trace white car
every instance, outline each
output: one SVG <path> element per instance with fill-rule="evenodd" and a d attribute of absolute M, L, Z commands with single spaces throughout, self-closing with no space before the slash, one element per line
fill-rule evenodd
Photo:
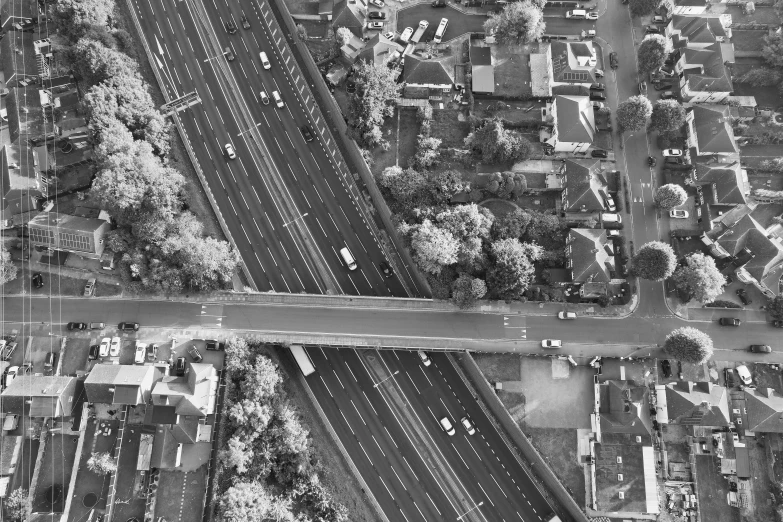
<path fill-rule="evenodd" d="M 284 103 L 279 93 L 276 90 L 272 92 L 272 96 L 275 102 L 275 104 L 278 108 L 282 109 L 284 107 Z"/>
<path fill-rule="evenodd" d="M 544 348 L 558 348 L 562 347 L 562 340 L 546 339 L 541 341 L 541 346 Z"/>
<path fill-rule="evenodd" d="M 746 385 L 752 385 L 752 377 L 750 372 L 745 365 L 741 365 L 736 368 L 737 373 L 742 381 Z"/>
<path fill-rule="evenodd" d="M 146 349 L 147 345 L 145 343 L 141 343 L 137 342 L 136 344 L 135 355 L 134 360 L 135 364 L 144 364 L 146 357 Z"/>
<path fill-rule="evenodd" d="M 468 433 L 470 435 L 474 435 L 475 433 L 475 429 L 472 423 L 469 418 L 466 416 L 461 418 L 461 423 Z"/>
<path fill-rule="evenodd" d="M 395 31 L 390 31 L 383 34 L 383 37 L 389 40 L 394 40 L 396 36 L 396 35 Z"/>
<path fill-rule="evenodd" d="M 374 6 L 379 8 L 383 8 L 385 5 L 385 4 L 384 0 L 369 0 L 369 3 Z"/>
<path fill-rule="evenodd" d="M 10 366 L 6 371 L 4 382 L 6 388 L 9 387 L 15 378 L 19 373 L 19 366 Z"/>
<path fill-rule="evenodd" d="M 575 312 L 560 311 L 559 313 L 558 311 L 558 318 L 562 320 L 572 320 L 577 318 L 577 313 Z"/>
<path fill-rule="evenodd" d="M 426 353 L 422 351 L 418 351 L 417 353 L 422 363 L 427 367 L 431 365 L 431 361 Z"/>
<path fill-rule="evenodd" d="M 233 145 L 229 143 L 225 145 L 225 149 L 227 157 L 230 159 L 234 159 L 236 158 L 236 154 Z"/>
<path fill-rule="evenodd" d="M 379 21 L 370 21 L 372 22 L 368 22 L 366 26 L 368 30 L 379 30 L 383 29 L 384 25 L 384 23 Z"/>
<path fill-rule="evenodd" d="M 267 105 L 269 104 L 269 98 L 265 91 L 260 91 L 259 93 L 259 97 L 262 104 Z"/>
<path fill-rule="evenodd" d="M 101 357 L 105 357 L 109 356 L 110 349 L 111 339 L 107 337 L 102 339 L 100 344 L 99 351 L 99 356 Z"/>
<path fill-rule="evenodd" d="M 265 70 L 269 70 L 271 68 L 271 64 L 266 53 L 264 52 L 260 52 L 260 59 L 262 63 L 262 65 Z"/>
<path fill-rule="evenodd" d="M 400 40 L 404 43 L 408 43 L 414 31 L 412 27 L 406 27 L 403 31 L 400 36 Z"/>
<path fill-rule="evenodd" d="M 452 423 L 448 417 L 444 417 L 439 421 L 442 428 L 449 436 L 453 436 L 455 434 L 455 430 Z"/>
<path fill-rule="evenodd" d="M 420 20 L 419 27 L 420 29 L 425 30 L 428 28 L 429 24 L 430 23 L 426 20 L 422 20 L 421 22 Z"/>
<path fill-rule="evenodd" d="M 109 351 L 110 356 L 115 357 L 119 356 L 121 347 L 121 337 L 112 337 L 110 347 L 110 353 Z"/>
<path fill-rule="evenodd" d="M 586 19 L 589 20 L 598 20 L 599 16 L 598 13 L 592 12 L 588 12 L 586 15 Z"/>
<path fill-rule="evenodd" d="M 670 210 L 669 214 L 670 218 L 681 219 L 686 219 L 689 217 L 689 213 L 685 210 L 675 209 L 674 210 Z"/>
<path fill-rule="evenodd" d="M 679 157 L 683 155 L 683 151 L 679 149 L 666 149 L 662 151 L 662 153 L 664 157 Z"/>
<path fill-rule="evenodd" d="M 606 105 L 602 102 L 598 101 L 592 101 L 591 103 L 594 110 L 598 110 L 604 108 L 605 106 Z"/>

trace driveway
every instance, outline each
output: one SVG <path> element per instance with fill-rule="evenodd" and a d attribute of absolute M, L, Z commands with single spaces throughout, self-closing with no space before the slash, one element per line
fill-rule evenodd
<path fill-rule="evenodd" d="M 465 14 L 449 6 L 442 8 L 433 8 L 427 3 L 400 9 L 397 14 L 397 31 L 401 33 L 406 27 L 417 28 L 420 21 L 425 20 L 429 21 L 429 26 L 420 41 L 423 43 L 432 41 L 441 18 L 445 17 L 449 19 L 449 24 L 443 38 L 443 43 L 467 33 L 484 33 L 483 23 L 487 20 L 487 16 Z"/>

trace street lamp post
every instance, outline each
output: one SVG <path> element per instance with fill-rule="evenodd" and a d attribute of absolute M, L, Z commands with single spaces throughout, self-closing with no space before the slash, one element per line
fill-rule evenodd
<path fill-rule="evenodd" d="M 399 370 L 398 370 L 394 372 L 394 373 L 387 377 L 377 383 L 374 384 L 374 388 L 376 388 L 385 381 L 390 379 L 399 373 Z"/>
<path fill-rule="evenodd" d="M 469 510 L 464 513 L 457 518 L 457 520 L 460 520 L 474 510 L 483 505 L 483 500 L 475 505 Z"/>
<path fill-rule="evenodd" d="M 305 213 L 288 222 L 283 225 L 284 228 L 297 221 L 298 220 L 303 218 L 307 216 L 308 214 L 309 213 Z"/>

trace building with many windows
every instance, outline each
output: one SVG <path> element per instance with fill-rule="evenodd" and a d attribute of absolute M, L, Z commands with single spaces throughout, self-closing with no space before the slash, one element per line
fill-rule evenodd
<path fill-rule="evenodd" d="M 85 257 L 100 258 L 104 250 L 104 236 L 110 229 L 109 219 L 97 218 L 87 218 L 52 212 L 43 212 L 28 222 L 29 237 L 32 244 L 36 246 L 44 246 L 59 251 L 75 253 Z"/>

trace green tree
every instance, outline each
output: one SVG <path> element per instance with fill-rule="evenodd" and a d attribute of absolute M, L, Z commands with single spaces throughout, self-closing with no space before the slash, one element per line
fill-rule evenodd
<path fill-rule="evenodd" d="M 368 143 L 365 138 L 366 134 L 376 128 L 380 129 L 387 117 L 391 117 L 400 98 L 401 85 L 396 81 L 397 71 L 388 67 L 384 64 L 375 64 L 360 60 L 354 66 L 355 73 L 354 78 L 356 85 L 356 95 L 351 97 L 349 101 L 349 123 L 353 135 L 360 143 L 371 147 L 378 143 Z"/>
<path fill-rule="evenodd" d="M 760 162 L 760 169 L 764 171 L 772 172 L 779 173 L 777 174 L 783 173 L 783 157 L 779 157 L 768 160 L 764 160 Z"/>
<path fill-rule="evenodd" d="M 0 286 L 15 279 L 18 273 L 18 267 L 13 262 L 9 251 L 6 249 L 5 244 L 0 244 Z"/>
<path fill-rule="evenodd" d="M 687 193 L 681 186 L 674 184 L 665 184 L 657 188 L 654 193 L 653 198 L 656 205 L 662 210 L 667 211 L 684 204 L 687 200 Z"/>
<path fill-rule="evenodd" d="M 471 187 L 470 183 L 463 180 L 460 172 L 453 170 L 446 170 L 438 173 L 431 177 L 429 188 L 431 193 L 437 202 L 447 202 L 456 195 L 465 192 L 469 192 Z"/>
<path fill-rule="evenodd" d="M 620 103 L 616 110 L 617 121 L 621 132 L 628 131 L 637 131 L 645 129 L 647 125 L 647 120 L 651 115 L 652 111 L 652 107 L 651 103 L 647 97 L 640 95 L 636 95 Z"/>
<path fill-rule="evenodd" d="M 138 76 L 138 64 L 125 54 L 105 45 L 99 41 L 85 37 L 80 39 L 71 50 L 72 69 L 76 76 L 85 82 L 82 88 L 87 88 L 109 79 L 117 77 L 129 77 Z"/>
<path fill-rule="evenodd" d="M 354 35 L 351 30 L 346 27 L 339 27 L 335 32 L 335 38 L 339 45 L 341 46 L 345 45 L 350 42 Z"/>
<path fill-rule="evenodd" d="M 383 170 L 379 176 L 378 180 L 380 185 L 389 191 L 392 196 L 395 200 L 408 206 L 412 206 L 415 201 L 419 199 L 421 195 L 426 189 L 429 183 L 425 176 L 413 168 L 403 169 L 398 166 L 390 166 Z"/>
<path fill-rule="evenodd" d="M 555 236 L 563 230 L 564 226 L 562 220 L 555 214 L 536 212 L 530 212 L 531 219 L 526 228 L 525 234 L 528 239 L 535 241 Z"/>
<path fill-rule="evenodd" d="M 783 320 L 783 294 L 779 294 L 773 299 L 768 302 L 767 306 L 767 310 L 773 319 L 779 320 Z"/>
<path fill-rule="evenodd" d="M 489 233 L 494 217 L 487 209 L 473 204 L 467 204 L 447 208 L 436 215 L 436 222 L 438 227 L 452 235 L 458 241 L 458 263 L 469 264 L 478 259 L 482 253 L 483 240 L 489 238 Z"/>
<path fill-rule="evenodd" d="M 93 452 L 87 462 L 88 469 L 96 474 L 103 475 L 116 472 L 117 468 L 117 464 L 109 452 Z"/>
<path fill-rule="evenodd" d="M 456 263 L 459 250 L 459 244 L 456 238 L 449 232 L 438 227 L 429 220 L 424 219 L 423 223 L 413 228 L 411 236 L 411 248 L 418 266 L 423 270 L 432 274 L 437 274 L 446 266 Z"/>
<path fill-rule="evenodd" d="M 783 36 L 779 33 L 774 32 L 764 37 L 764 41 L 765 43 L 762 48 L 762 55 L 766 64 L 779 71 L 779 70 L 783 69 Z"/>
<path fill-rule="evenodd" d="M 705 333 L 693 327 L 681 327 L 671 332 L 666 338 L 664 345 L 664 351 L 673 358 L 680 361 L 693 364 L 702 364 L 708 360 L 713 355 L 713 344 L 711 338 Z"/>
<path fill-rule="evenodd" d="M 442 140 L 422 134 L 417 136 L 417 150 L 412 162 L 416 168 L 422 169 L 426 169 L 432 166 L 437 162 L 439 155 L 439 149 Z"/>
<path fill-rule="evenodd" d="M 541 255 L 541 248 L 534 243 L 522 243 L 516 239 L 502 239 L 491 244 L 490 251 L 491 266 L 487 275 L 487 286 L 502 299 L 519 299 L 529 284 L 534 274 L 533 262 Z"/>
<path fill-rule="evenodd" d="M 754 67 L 744 74 L 738 77 L 734 82 L 741 83 L 746 83 L 754 87 L 766 87 L 775 86 L 783 84 L 783 72 L 769 67 Z"/>
<path fill-rule="evenodd" d="M 630 11 L 633 16 L 640 17 L 651 14 L 658 6 L 660 4 L 660 0 L 630 0 L 629 5 Z"/>
<path fill-rule="evenodd" d="M 726 280 L 717 267 L 713 258 L 697 252 L 686 256 L 684 265 L 679 267 L 672 276 L 672 281 L 679 290 L 683 291 L 688 298 L 696 300 L 704 304 L 713 301 L 723 293 Z"/>
<path fill-rule="evenodd" d="M 531 215 L 522 209 L 515 209 L 515 210 L 495 219 L 491 230 L 493 239 L 518 239 L 524 235 L 528 226 L 533 219 Z"/>
<path fill-rule="evenodd" d="M 673 250 L 670 245 L 657 241 L 653 241 L 645 244 L 640 248 L 632 258 L 630 264 L 631 273 L 636 276 L 645 279 L 656 281 L 660 281 L 670 277 L 674 271 L 676 264 L 676 257 Z"/>
<path fill-rule="evenodd" d="M 531 147 L 530 142 L 519 133 L 515 131 L 510 131 L 505 129 L 501 120 L 497 118 L 485 122 L 481 127 L 476 129 L 464 140 L 467 147 L 481 154 L 483 163 L 501 163 L 526 159 L 530 156 Z M 518 5 L 515 3 L 508 6 Z"/>
<path fill-rule="evenodd" d="M 77 41 L 91 26 L 107 26 L 115 8 L 115 0 L 59 0 L 54 6 L 53 12 L 55 24 L 59 33 L 68 37 L 73 41 Z"/>
<path fill-rule="evenodd" d="M 660 34 L 650 34 L 645 37 L 641 43 L 637 51 L 638 67 L 639 72 L 643 74 L 657 70 L 663 66 L 668 55 L 666 38 Z"/>
<path fill-rule="evenodd" d="M 649 129 L 653 131 L 664 132 L 677 129 L 684 125 L 686 116 L 685 109 L 677 100 L 670 99 L 668 100 L 661 100 L 657 101 L 652 110 Z"/>
<path fill-rule="evenodd" d="M 247 472 L 252 462 L 254 456 L 251 448 L 248 447 L 246 443 L 241 440 L 235 435 L 230 438 L 226 447 L 220 450 L 218 456 L 223 465 L 229 468 L 235 468 L 237 473 L 241 475 Z"/>
<path fill-rule="evenodd" d="M 469 309 L 473 307 L 478 299 L 480 299 L 485 295 L 487 290 L 486 283 L 482 280 L 471 276 L 467 274 L 461 274 L 455 281 L 452 286 L 452 300 L 455 305 L 461 309 Z"/>
<path fill-rule="evenodd" d="M 220 513 L 224 522 L 243 522 L 273 520 L 277 522 L 293 522 L 295 517 L 291 510 L 292 499 L 280 496 L 275 496 L 263 485 L 258 482 L 245 482 L 239 481 L 227 489 L 220 500 Z"/>
<path fill-rule="evenodd" d="M 523 0 L 507 4 L 503 10 L 490 16 L 488 20 L 484 22 L 484 29 L 487 34 L 495 35 L 498 40 L 516 43 L 526 43 L 536 41 L 543 35 L 546 27 L 542 10 L 539 6 L 540 2 L 534 3 L 528 0 Z"/>
<path fill-rule="evenodd" d="M 22 522 L 27 520 L 31 512 L 31 507 L 29 501 L 28 490 L 21 488 L 17 488 L 9 495 L 4 500 L 3 506 L 10 522 Z"/>
<path fill-rule="evenodd" d="M 208 237 L 187 236 L 179 238 L 169 238 L 180 245 L 177 257 L 181 264 L 182 273 L 188 287 L 201 291 L 206 291 L 231 288 L 233 275 L 238 268 L 241 260 L 239 253 L 227 242 Z"/>

